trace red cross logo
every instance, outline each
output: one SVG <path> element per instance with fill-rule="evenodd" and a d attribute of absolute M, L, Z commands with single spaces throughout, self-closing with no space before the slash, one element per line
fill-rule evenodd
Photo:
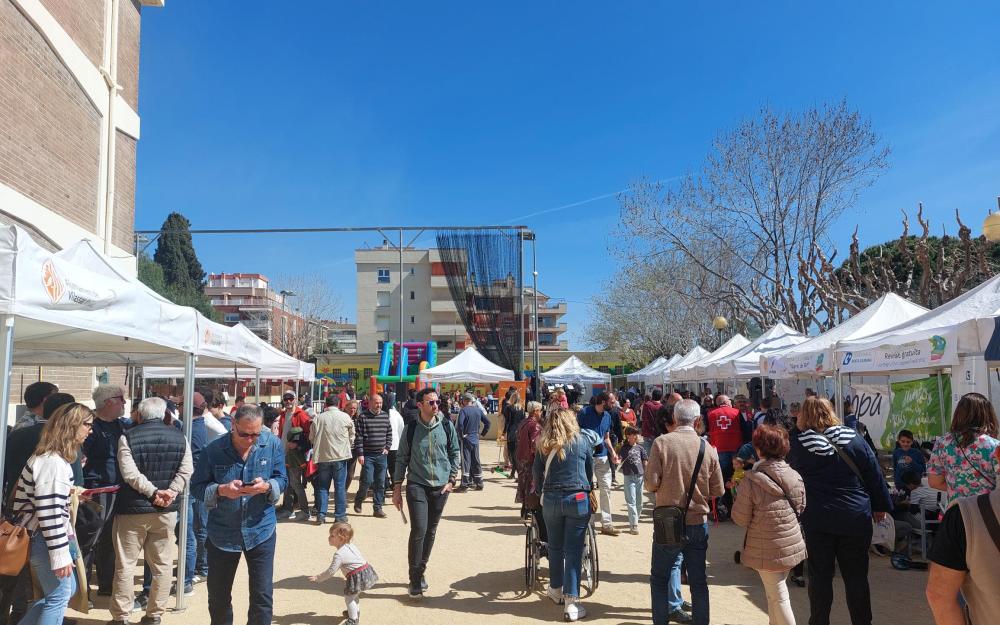
<path fill-rule="evenodd" d="M 727 430 L 732 424 L 732 420 L 726 415 L 721 415 L 717 420 L 717 427 L 722 430 Z"/>

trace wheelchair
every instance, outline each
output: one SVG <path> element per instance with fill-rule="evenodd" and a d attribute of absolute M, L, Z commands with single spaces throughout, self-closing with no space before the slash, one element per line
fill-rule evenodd
<path fill-rule="evenodd" d="M 530 524 L 526 526 L 525 541 L 525 562 L 524 579 L 525 587 L 530 593 L 541 580 L 540 569 L 540 563 L 543 557 L 547 557 L 547 544 L 541 541 L 539 529 L 535 515 L 530 515 Z M 593 523 L 588 523 L 584 543 L 580 578 L 581 596 L 590 596 L 597 590 L 600 578 L 599 561 L 596 533 Z"/>

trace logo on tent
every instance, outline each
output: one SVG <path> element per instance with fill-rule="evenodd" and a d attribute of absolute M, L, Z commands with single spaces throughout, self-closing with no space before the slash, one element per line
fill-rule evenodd
<path fill-rule="evenodd" d="M 42 280 L 45 290 L 53 304 L 58 303 L 65 291 L 65 286 L 62 280 L 58 274 L 54 265 L 51 260 L 47 260 L 42 267 Z"/>
<path fill-rule="evenodd" d="M 934 335 L 928 340 L 931 344 L 931 352 L 930 361 L 936 361 L 942 359 L 946 349 L 947 341 L 945 338 L 939 335 Z"/>
<path fill-rule="evenodd" d="M 850 364 L 852 360 L 853 355 L 852 352 L 846 352 L 842 363 L 843 366 L 846 366 Z"/>
<path fill-rule="evenodd" d="M 816 372 L 821 372 L 823 367 L 824 358 L 825 354 L 822 353 L 818 355 L 816 362 L 815 369 Z"/>

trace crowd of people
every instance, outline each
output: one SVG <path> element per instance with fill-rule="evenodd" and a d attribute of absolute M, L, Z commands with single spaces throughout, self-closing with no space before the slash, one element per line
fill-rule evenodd
<path fill-rule="evenodd" d="M 470 393 L 446 395 L 430 388 L 410 392 L 401 404 L 392 391 L 356 398 L 352 387 L 325 396 L 322 408 L 291 392 L 283 394 L 281 408 L 246 403 L 241 396 L 230 407 L 224 395 L 206 387 L 194 391 L 190 440 L 182 434 L 179 403 L 162 397 L 137 398 L 128 417 L 125 388 L 105 383 L 92 390 L 93 410 L 45 381 L 24 389 L 25 414 L 8 433 L 3 485 L 9 516 L 32 533 L 30 552 L 20 574 L 0 579 L 0 624 L 59 625 L 68 606 L 88 603 L 90 589 L 110 598 L 111 625 L 128 623 L 130 613 L 143 610 L 143 625 L 160 624 L 170 593 L 192 594 L 205 581 L 212 625 L 233 623 L 232 593 L 240 559 L 247 560 L 248 625 L 271 624 L 277 520 L 330 524 L 328 542 L 335 551 L 330 567 L 309 579 L 320 582 L 342 572 L 348 625 L 360 623 L 360 595 L 378 583 L 378 575 L 353 544 L 346 492 L 358 471 L 353 511 L 361 515 L 370 496 L 374 518 L 385 518 L 385 497 L 409 519 L 407 595 L 416 599 L 429 590 L 426 570 L 450 493 L 484 488 L 479 439 L 493 426 L 479 397 Z M 759 573 L 772 624 L 794 624 L 787 579 L 808 587 L 810 625 L 830 623 L 835 567 L 841 570 L 852 625 L 872 623 L 868 568 L 874 526 L 894 524 L 893 566 L 909 564 L 909 536 L 926 518 L 946 509 L 931 550 L 927 598 L 938 624 L 987 623 L 997 608 L 997 555 L 989 549 L 1000 501 L 995 488 L 1000 466 L 997 417 L 988 399 L 972 392 L 957 402 L 950 430 L 927 450 L 903 429 L 891 458 L 893 491 L 870 438 L 848 408 L 841 420 L 829 400 L 813 394 L 787 407 L 773 394 L 752 405 L 748 397 L 689 393 L 596 392 L 584 407 L 561 387 L 525 402 L 513 388 L 498 405 L 503 417 L 500 429 L 522 519 L 534 518 L 549 561 L 548 596 L 571 622 L 586 617 L 579 586 L 586 531 L 594 518 L 605 536 L 618 536 L 612 490 L 621 473 L 629 533 L 637 534 L 642 516 L 653 516 L 649 602 L 654 624 L 711 622 L 707 561 L 710 522 L 730 519 L 746 530 L 738 561 Z M 175 541 L 186 553 L 179 588 L 170 586 Z M 132 575 L 140 556 L 145 567 L 143 589 L 135 594 Z M 178 511 L 188 508 L 187 535 L 178 537 Z M 690 604 L 682 598 L 683 579 L 690 586 Z"/>

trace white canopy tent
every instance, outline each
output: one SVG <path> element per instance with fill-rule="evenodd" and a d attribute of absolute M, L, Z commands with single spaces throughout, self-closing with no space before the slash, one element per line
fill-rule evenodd
<path fill-rule="evenodd" d="M 655 367 L 648 366 L 645 373 L 638 379 L 647 384 L 663 384 L 663 375 L 670 370 L 686 356 L 682 354 L 675 354 L 670 358 Z"/>
<path fill-rule="evenodd" d="M 696 346 L 671 366 L 660 371 L 654 372 L 651 377 L 655 383 L 662 384 L 673 383 L 672 375 L 675 371 L 698 361 L 709 355 L 708 351 L 700 346 Z"/>
<path fill-rule="evenodd" d="M 821 377 L 834 374 L 836 369 L 834 349 L 838 343 L 858 339 L 879 333 L 926 313 L 927 309 L 893 293 L 887 293 L 849 319 L 818 336 L 771 355 L 759 357 L 762 374 L 775 379 L 787 379 L 795 377 Z"/>
<path fill-rule="evenodd" d="M 707 366 L 720 361 L 735 353 L 751 342 L 741 334 L 736 334 L 714 351 L 697 361 L 681 367 L 676 367 L 671 370 L 670 375 L 671 382 L 682 382 L 707 380 L 711 379 L 701 372 L 707 372 Z"/>
<path fill-rule="evenodd" d="M 514 380 L 515 376 L 513 371 L 501 367 L 490 361 L 477 350 L 472 347 L 467 347 L 464 351 L 443 364 L 423 370 L 420 375 L 426 382 L 460 382 L 483 383 L 495 383 Z"/>
<path fill-rule="evenodd" d="M 761 375 L 760 364 L 760 358 L 806 341 L 808 338 L 785 324 L 779 322 L 762 335 L 731 355 L 707 367 L 707 372 L 711 379 L 722 379 L 749 378 Z"/>
<path fill-rule="evenodd" d="M 600 372 L 590 367 L 575 355 L 573 355 L 556 367 L 547 372 L 541 373 L 541 377 L 547 384 L 610 384 L 611 378 L 610 374 Z"/>
<path fill-rule="evenodd" d="M 643 376 L 651 370 L 661 366 L 669 360 L 667 357 L 659 356 L 642 368 L 626 375 L 627 382 L 638 382 L 643 381 Z"/>

